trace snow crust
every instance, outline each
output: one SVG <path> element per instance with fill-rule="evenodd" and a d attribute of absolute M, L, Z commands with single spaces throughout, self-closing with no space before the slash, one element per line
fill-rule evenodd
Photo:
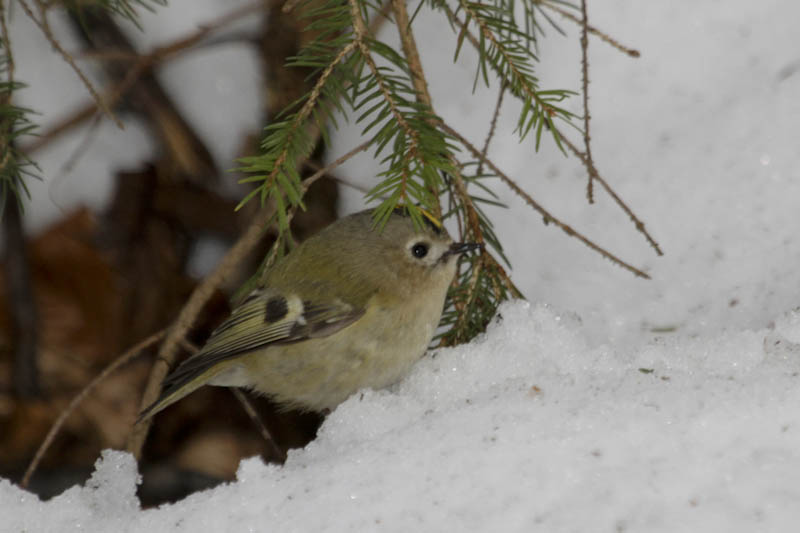
<path fill-rule="evenodd" d="M 440 350 L 417 365 L 410 377 L 391 390 L 367 391 L 346 401 L 327 418 L 317 439 L 304 449 L 291 452 L 285 467 L 265 466 L 259 458 L 242 461 L 236 482 L 196 494 L 176 504 L 142 512 L 134 492 L 138 477 L 133 459 L 123 452 L 105 451 L 87 487 L 75 487 L 46 503 L 3 480 L 0 494 L 7 531 L 367 531 L 436 531 L 445 526 L 453 531 L 788 531 L 800 518 L 800 442 L 800 377 L 800 347 L 775 330 L 744 331 L 706 340 L 658 338 L 633 351 L 619 351 L 607 345 L 590 348 L 575 317 L 538 304 L 507 303 L 485 335 L 466 346 Z M 787 335 L 800 335 L 797 313 L 780 321 Z"/>

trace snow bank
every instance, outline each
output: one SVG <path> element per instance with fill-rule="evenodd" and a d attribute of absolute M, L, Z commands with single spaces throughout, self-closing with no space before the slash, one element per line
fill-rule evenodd
<path fill-rule="evenodd" d="M 360 531 L 441 531 L 444 523 L 453 531 L 720 531 L 789 530 L 800 521 L 800 346 L 790 341 L 800 337 L 800 319 L 797 314 L 785 316 L 774 330 L 731 332 L 712 339 L 680 338 L 655 340 L 627 353 L 605 346 L 591 348 L 576 317 L 519 301 L 502 307 L 500 316 L 485 335 L 466 346 L 439 351 L 416 366 L 411 376 L 392 390 L 367 391 L 348 400 L 332 413 L 307 449 L 293 451 L 284 467 L 266 466 L 258 459 L 243 460 L 236 482 L 194 495 L 174 505 L 142 511 L 134 494 L 138 478 L 132 457 L 120 452 L 106 451 L 87 487 L 75 487 L 46 503 L 4 481 L 0 485 L 0 513 L 6 531 Z"/>

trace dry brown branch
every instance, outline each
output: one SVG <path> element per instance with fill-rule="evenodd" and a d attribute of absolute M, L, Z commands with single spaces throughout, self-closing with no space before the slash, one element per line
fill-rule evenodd
<path fill-rule="evenodd" d="M 488 151 L 490 143 L 495 133 L 498 118 L 506 88 L 505 84 L 501 83 L 496 104 L 494 110 L 490 125 L 489 131 L 486 138 L 481 152 L 485 158 L 488 154 Z M 483 162 L 480 160 L 477 170 L 477 175 L 480 176 L 483 170 Z"/>
<path fill-rule="evenodd" d="M 570 236 L 578 239 L 586 245 L 614 263 L 645 279 L 650 279 L 649 275 L 619 258 L 572 228 L 555 217 L 523 190 L 510 178 L 504 173 L 488 158 L 484 157 L 479 150 L 464 137 L 448 125 L 442 122 L 440 127 L 455 138 L 477 158 L 483 160 L 488 167 L 508 186 L 534 209 L 543 216 L 545 223 L 552 223 L 561 229 Z"/>
<path fill-rule="evenodd" d="M 258 243 L 272 216 L 272 209 L 262 208 L 245 232 L 226 254 L 211 274 L 204 279 L 195 289 L 173 323 L 169 328 L 165 339 L 159 350 L 158 355 L 153 365 L 140 405 L 140 411 L 155 401 L 160 393 L 162 383 L 174 361 L 180 342 L 191 328 L 200 312 L 215 290 L 233 271 L 241 261 Z M 152 420 L 150 418 L 135 423 L 127 443 L 127 450 L 135 456 L 138 460 Z"/>
<path fill-rule="evenodd" d="M 635 228 L 643 235 L 651 246 L 659 256 L 664 255 L 659 245 L 646 229 L 644 224 L 633 212 L 599 173 L 593 163 L 581 152 L 577 148 L 570 140 L 561 134 L 561 141 L 568 147 L 570 151 L 580 159 L 586 169 L 612 198 L 629 217 L 634 224 Z"/>
<path fill-rule="evenodd" d="M 636 58 L 640 57 L 640 51 L 627 47 L 617 41 L 604 32 L 588 24 L 586 26 L 589 33 L 593 34 L 605 42 L 622 52 L 632 57 Z M 534 0 L 535 4 L 545 7 L 554 11 L 577 24 L 582 25 L 582 21 L 576 16 L 560 7 L 553 4 L 547 1 L 538 0 Z"/>
<path fill-rule="evenodd" d="M 127 351 L 111 363 L 75 396 L 61 413 L 52 426 L 36 453 L 25 473 L 21 482 L 21 487 L 26 488 L 38 465 L 68 417 L 95 387 L 118 368 L 128 362 L 141 352 L 159 341 L 165 335 L 165 329 L 148 337 Z"/>
<path fill-rule="evenodd" d="M 76 74 L 84 85 L 96 103 L 97 107 L 105 113 L 120 129 L 124 128 L 123 123 L 118 119 L 109 106 L 99 94 L 94 86 L 91 82 L 77 65 L 71 54 L 63 48 L 59 41 L 55 38 L 49 25 L 47 14 L 47 6 L 40 0 L 34 0 L 38 8 L 40 19 L 34 14 L 32 8 L 28 5 L 26 0 L 18 0 L 18 2 L 27 16 L 29 17 L 40 30 L 51 45 L 71 68 Z"/>
<path fill-rule="evenodd" d="M 155 401 L 160 393 L 162 383 L 174 361 L 180 344 L 191 327 L 205 304 L 219 285 L 224 281 L 241 261 L 258 243 L 273 215 L 273 209 L 262 208 L 254 220 L 245 232 L 226 254 L 212 273 L 203 280 L 195 289 L 180 312 L 174 323 L 170 327 L 151 371 L 140 405 L 140 411 Z M 138 422 L 134 427 L 127 443 L 127 448 L 138 460 L 151 423 L 152 418 Z M 367 144 L 362 144 L 303 181 L 301 188 L 301 197 L 314 182 L 368 146 Z M 287 216 L 287 220 L 291 221 L 295 207 Z M 277 250 L 277 246 L 273 246 L 273 251 Z"/>
<path fill-rule="evenodd" d="M 114 107 L 130 90 L 142 76 L 152 71 L 153 68 L 175 57 L 180 53 L 199 43 L 211 33 L 248 15 L 263 7 L 263 2 L 259 0 L 234 10 L 201 27 L 188 35 L 156 48 L 144 55 L 125 53 L 124 56 L 133 62 L 123 79 L 118 83 L 103 92 L 103 99 L 110 107 Z M 22 153 L 31 154 L 40 149 L 64 133 L 81 124 L 95 114 L 97 108 L 95 104 L 90 103 L 73 112 L 63 119 L 43 132 L 32 142 L 22 148 Z M 98 57 L 104 59 L 102 55 Z"/>
<path fill-rule="evenodd" d="M 370 141 L 365 141 L 337 159 L 321 168 L 317 169 L 315 173 L 303 180 L 302 189 L 303 193 L 305 193 L 313 183 L 359 153 L 367 149 L 371 143 Z"/>
<path fill-rule="evenodd" d="M 407 10 L 405 0 L 391 0 L 392 8 L 400 37 L 402 49 L 408 63 L 414 87 L 420 100 L 432 109 L 432 104 L 426 79 L 424 75 L 420 58 Z"/>
<path fill-rule="evenodd" d="M 279 462 L 284 462 L 286 459 L 286 455 L 280 447 L 276 443 L 270 432 L 252 404 L 244 393 L 237 387 L 230 387 L 229 389 L 240 403 L 243 409 L 259 431 L 266 442 L 269 449 L 270 458 L 274 459 Z M 180 342 L 181 346 L 192 355 L 198 352 L 199 348 L 192 343 L 188 339 L 184 338 Z"/>
<path fill-rule="evenodd" d="M 586 159 L 593 168 L 594 164 L 591 152 L 590 135 L 590 114 L 588 102 L 589 72 L 588 65 L 588 20 L 586 8 L 586 0 L 581 0 L 582 21 L 581 22 L 581 37 L 580 42 L 581 46 L 582 86 L 582 96 L 584 112 L 583 116 L 584 128 L 583 134 L 585 154 Z M 594 203 L 593 185 L 594 183 L 594 174 L 589 171 L 587 185 L 587 197 L 589 204 Z"/>
<path fill-rule="evenodd" d="M 242 406 L 245 412 L 259 431 L 262 437 L 266 442 L 270 454 L 270 458 L 280 463 L 284 463 L 287 457 L 285 452 L 278 446 L 269 430 L 245 394 L 237 386 L 230 389 Z"/>

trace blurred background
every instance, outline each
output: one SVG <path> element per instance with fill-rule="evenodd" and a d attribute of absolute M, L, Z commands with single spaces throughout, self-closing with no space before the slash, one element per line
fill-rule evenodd
<path fill-rule="evenodd" d="M 22 139 L 17 147 L 38 163 L 41 181 L 29 181 L 32 196 L 21 213 L 12 201 L 4 219 L 2 277 L 0 281 L 0 476 L 18 481 L 58 415 L 92 378 L 127 349 L 171 323 L 195 286 L 251 221 L 258 202 L 233 210 L 248 189 L 237 184 L 236 158 L 257 153 L 263 127 L 279 110 L 308 90 L 309 71 L 284 69 L 284 63 L 305 41 L 296 13 L 282 14 L 283 1 L 175 1 L 140 11 L 139 25 L 101 9 L 47 10 L 52 34 L 100 92 L 114 99 L 113 109 L 124 129 L 98 113 L 89 92 L 32 21 L 12 2 L 10 33 L 16 57 L 15 78 L 29 85 L 15 95 L 17 105 L 34 109 L 38 135 Z M 275 460 L 254 424 L 228 389 L 207 388 L 157 418 L 143 453 L 141 497 L 145 505 L 175 499 L 195 490 L 232 478 L 241 458 L 264 453 L 265 460 Z M 87 477 L 102 448 L 124 448 L 153 359 L 153 348 L 105 379 L 67 420 L 32 479 L 30 489 L 46 498 Z M 339 184 L 329 176 L 315 183 L 306 198 L 307 210 L 294 218 L 293 233 L 300 240 L 336 219 Z M 252 398 L 281 449 L 303 445 L 314 436 L 320 418 L 314 414 L 278 413 L 267 400 Z M 189 339 L 200 344 L 228 312 L 228 295 L 257 268 L 271 242 L 270 234 L 207 306 Z M 322 146 L 308 163 L 308 174 L 314 171 L 325 156 Z"/>

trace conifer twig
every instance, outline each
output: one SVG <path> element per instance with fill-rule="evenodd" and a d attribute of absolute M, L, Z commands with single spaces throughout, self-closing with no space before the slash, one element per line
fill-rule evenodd
<path fill-rule="evenodd" d="M 582 162 L 588 173 L 592 175 L 594 180 L 598 182 L 617 204 L 629 217 L 634 224 L 635 228 L 643 235 L 658 256 L 664 255 L 658 243 L 650 234 L 645 227 L 645 224 L 633 212 L 610 185 L 606 181 L 600 174 L 592 162 L 567 138 L 562 135 L 561 139 L 571 152 Z"/>
<path fill-rule="evenodd" d="M 642 234 L 650 245 L 659 256 L 663 254 L 657 242 L 649 233 L 646 229 L 644 223 L 640 220 L 607 182 L 601 176 L 592 162 L 588 160 L 585 156 L 569 139 L 565 137 L 553 122 L 551 126 L 557 136 L 567 147 L 583 164 L 594 180 L 600 184 L 624 212 L 629 216 L 637 230 Z M 456 24 L 459 29 L 476 49 L 480 52 L 480 44 L 477 38 L 471 33 L 466 25 L 449 7 L 445 2 L 442 6 L 449 20 Z M 551 7 L 550 4 L 542 4 Z M 588 30 L 591 32 L 591 25 Z"/>
<path fill-rule="evenodd" d="M 485 158 L 488 154 L 488 151 L 490 143 L 495 133 L 499 114 L 506 88 L 505 83 L 501 83 L 500 89 L 490 124 L 490 127 L 481 152 Z M 483 169 L 483 160 L 481 160 L 478 165 L 476 175 L 481 176 Z"/>
<path fill-rule="evenodd" d="M 143 340 L 124 353 L 111 363 L 76 395 L 59 415 L 37 450 L 22 479 L 21 484 L 23 488 L 27 487 L 32 476 L 45 454 L 68 417 L 95 387 L 121 366 L 128 362 L 140 353 L 164 337 L 166 330 L 161 330 Z"/>
<path fill-rule="evenodd" d="M 608 44 L 631 57 L 637 58 L 640 57 L 640 51 L 624 46 L 606 33 L 593 26 L 586 24 L 588 32 L 596 36 Z M 577 24 L 582 24 L 581 20 L 576 16 L 560 7 L 555 5 L 548 1 L 538 0 L 533 0 L 536 4 L 550 9 Z"/>
<path fill-rule="evenodd" d="M 570 226 L 555 217 L 523 190 L 494 164 L 491 159 L 484 157 L 479 150 L 464 137 L 446 123 L 441 122 L 440 127 L 455 138 L 477 158 L 483 160 L 492 171 L 518 195 L 543 216 L 545 223 L 552 223 L 561 229 L 570 236 L 576 238 L 596 252 L 639 277 L 650 279 L 648 274 L 624 261 L 575 230 Z"/>
<path fill-rule="evenodd" d="M 582 13 L 580 46 L 581 44 L 582 88 L 582 98 L 584 111 L 583 115 L 584 129 L 583 133 L 584 145 L 584 154 L 589 164 L 594 168 L 594 164 L 591 151 L 590 136 L 590 114 L 588 100 L 589 77 L 588 60 L 588 19 L 586 7 L 586 0 L 581 0 L 581 9 Z M 589 204 L 594 203 L 594 195 L 593 191 L 594 179 L 594 173 L 589 172 L 587 184 L 587 197 Z"/>

